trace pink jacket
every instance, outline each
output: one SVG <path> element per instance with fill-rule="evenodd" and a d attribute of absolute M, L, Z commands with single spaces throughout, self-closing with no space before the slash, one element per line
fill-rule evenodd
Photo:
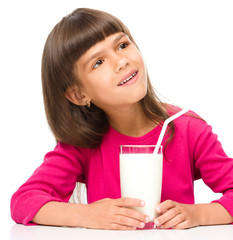
<path fill-rule="evenodd" d="M 15 222 L 27 225 L 31 224 L 30 222 L 39 209 L 47 202 L 52 201 L 68 202 L 77 181 L 85 183 L 87 188 L 87 198 L 89 203 L 105 198 L 117 198 L 121 197 L 119 170 L 119 145 L 155 145 L 162 127 L 158 126 L 148 133 L 140 137 L 129 137 L 118 132 L 110 126 L 108 131 L 104 136 L 100 147 L 93 149 L 75 147 L 59 142 L 53 151 L 46 154 L 43 163 L 35 171 L 32 175 L 13 195 L 11 201 L 11 211 L 12 217 Z M 233 217 L 233 159 L 227 156 L 212 129 L 205 121 L 189 116 L 182 116 L 174 121 L 175 125 L 175 135 L 172 140 L 164 151 L 165 154 L 163 168 L 162 201 L 169 199 L 182 203 L 194 204 L 194 196 L 193 181 L 202 178 L 205 183 L 215 192 L 223 193 L 222 197 L 215 201 L 223 205 Z"/>

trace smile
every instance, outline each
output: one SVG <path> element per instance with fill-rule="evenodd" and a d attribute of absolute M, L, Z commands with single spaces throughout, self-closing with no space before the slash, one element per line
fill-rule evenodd
<path fill-rule="evenodd" d="M 133 79 L 137 74 L 139 72 L 135 72 L 132 74 L 124 80 L 119 83 L 118 86 L 121 86 Z M 135 80 L 136 80 L 136 79 L 135 78 Z M 128 85 L 128 84 L 127 83 L 127 85 Z"/>

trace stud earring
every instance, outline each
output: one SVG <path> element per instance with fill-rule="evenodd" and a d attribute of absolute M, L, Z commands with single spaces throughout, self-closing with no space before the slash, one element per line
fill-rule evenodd
<path fill-rule="evenodd" d="M 91 102 L 87 100 L 86 103 L 86 105 L 89 109 L 91 105 Z"/>

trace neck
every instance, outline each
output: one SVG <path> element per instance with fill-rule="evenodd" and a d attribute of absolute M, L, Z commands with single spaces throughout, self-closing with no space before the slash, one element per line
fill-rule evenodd
<path fill-rule="evenodd" d="M 119 132 L 125 135 L 135 137 L 143 136 L 144 135 L 151 130 L 157 125 L 154 123 L 146 117 L 144 113 L 140 103 L 136 103 L 138 104 L 131 105 L 120 109 L 114 109 L 110 111 L 109 110 L 107 114 L 108 120 L 109 122 L 112 127 Z"/>

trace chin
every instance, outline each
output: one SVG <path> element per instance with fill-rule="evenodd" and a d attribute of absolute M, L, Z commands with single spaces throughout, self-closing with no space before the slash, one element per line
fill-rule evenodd
<path fill-rule="evenodd" d="M 136 100 L 135 98 L 136 101 L 134 102 L 138 102 L 142 100 L 147 94 L 147 90 L 144 91 L 139 94 L 139 93 L 135 96 Z"/>

